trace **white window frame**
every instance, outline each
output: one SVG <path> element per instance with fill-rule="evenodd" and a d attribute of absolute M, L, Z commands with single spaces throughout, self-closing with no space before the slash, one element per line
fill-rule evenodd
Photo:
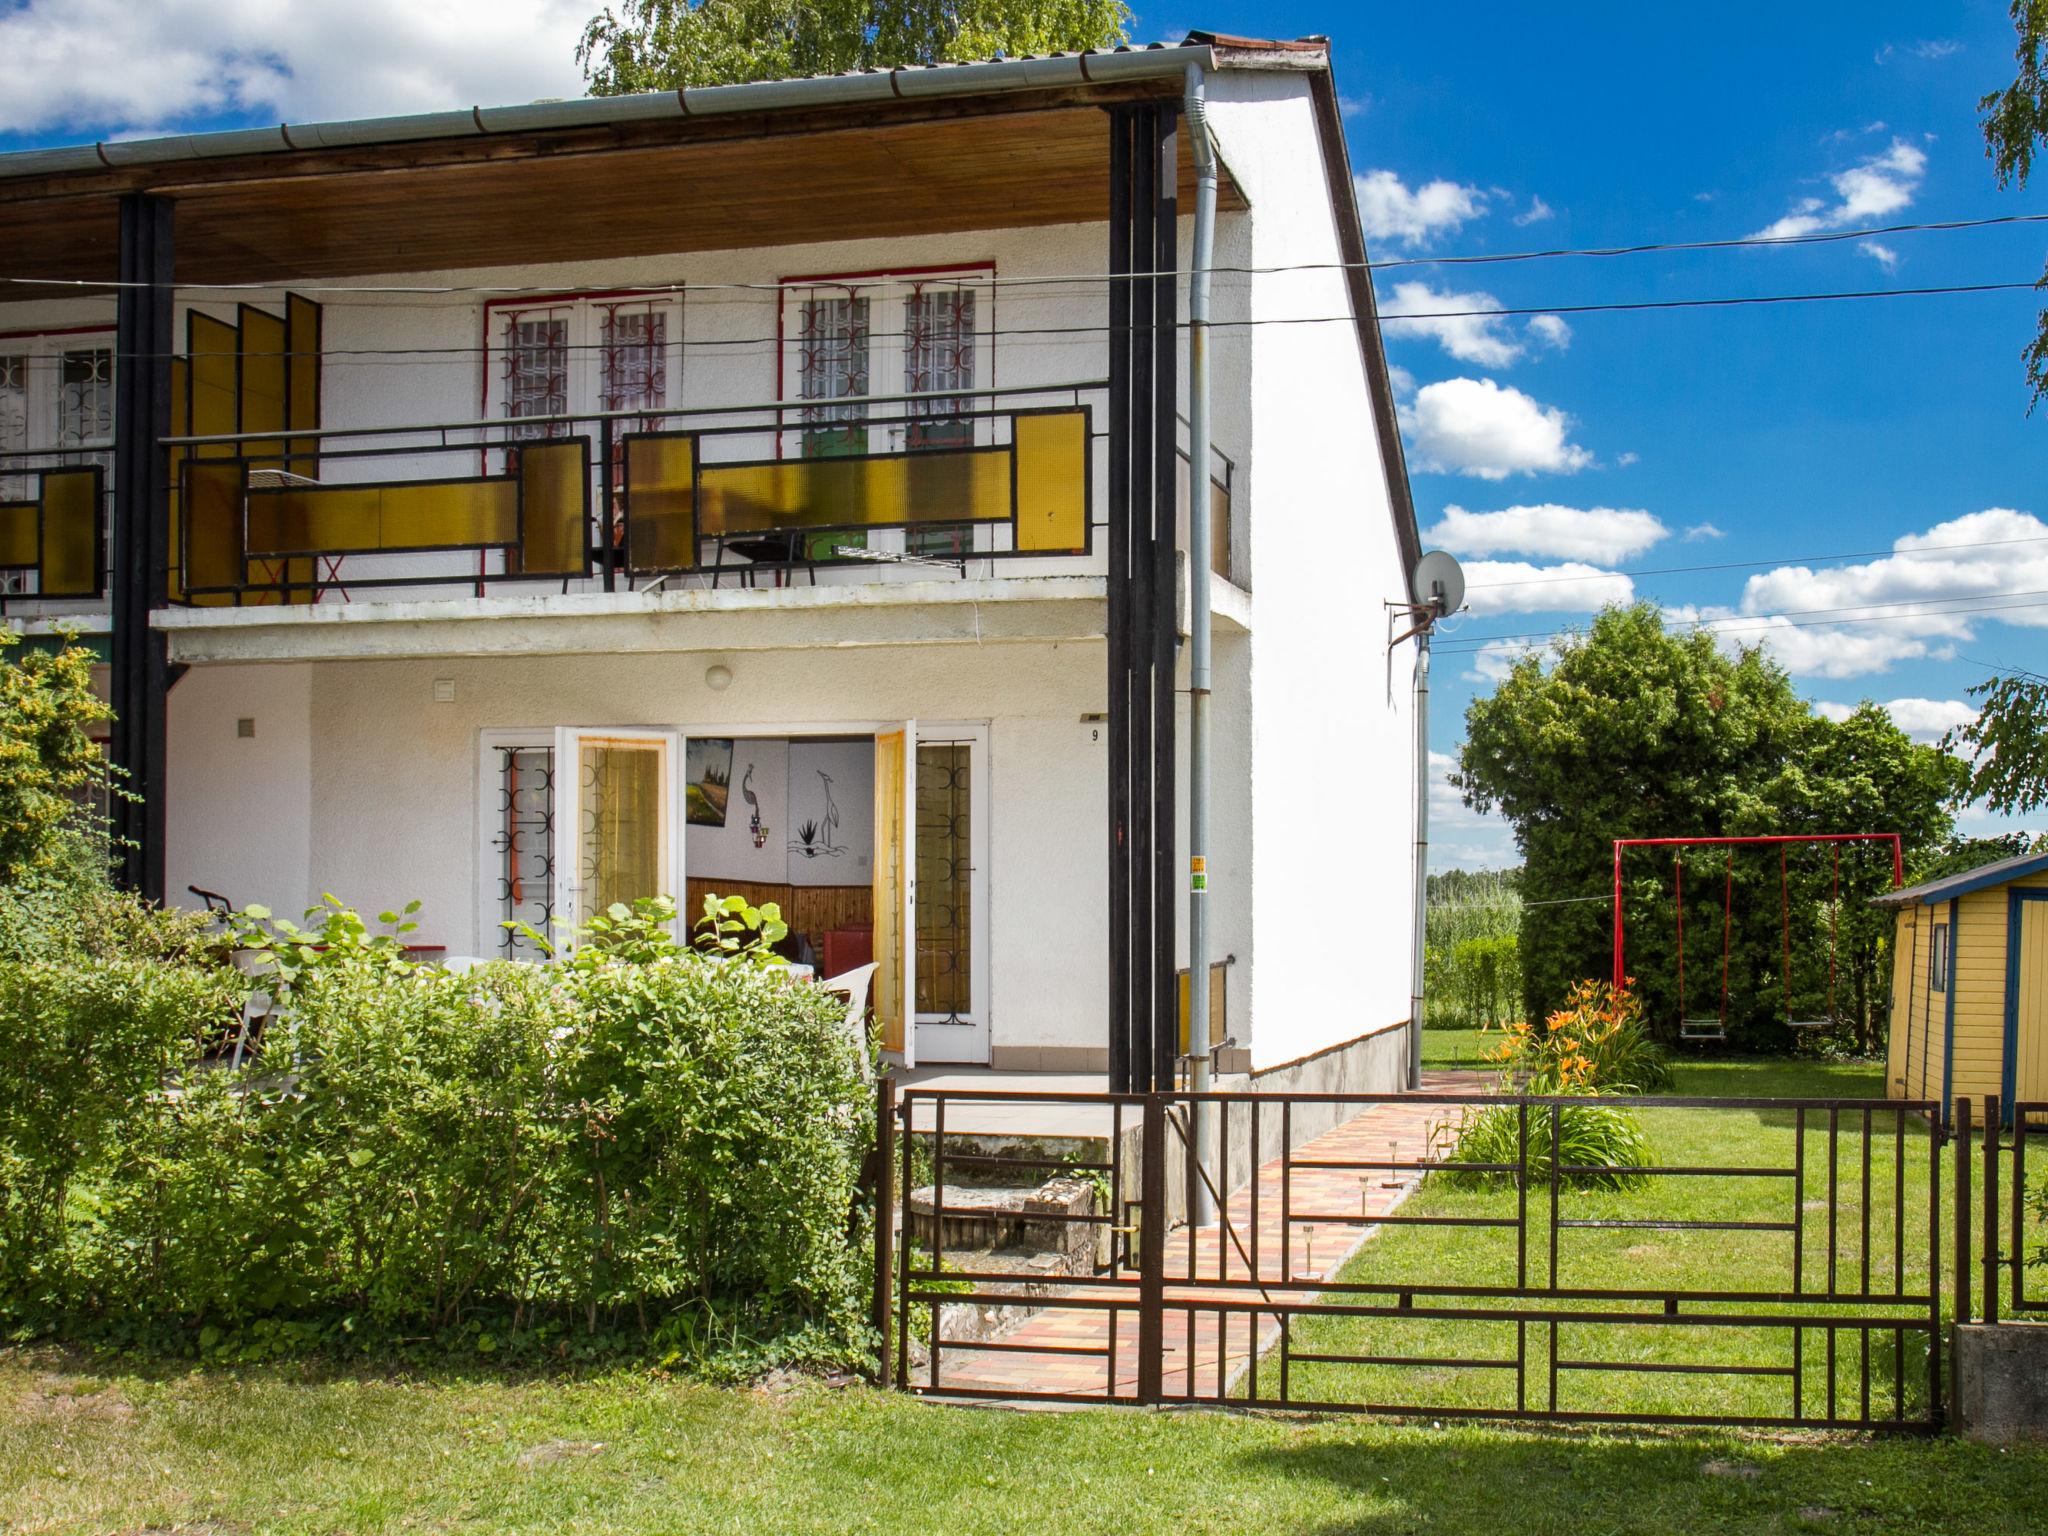
<path fill-rule="evenodd" d="M 105 436 L 58 451 L 63 356 L 71 352 L 106 351 L 112 356 L 115 330 L 110 326 L 36 333 L 0 334 L 0 356 L 21 359 L 26 366 L 26 412 L 22 442 L 0 442 L 0 451 L 44 450 L 37 457 L 50 464 L 78 461 L 84 454 L 110 452 L 114 445 L 112 411 Z M 0 494 L 13 495 L 13 487 L 4 485 L 22 472 L 22 462 L 10 459 L 0 462 Z M 107 385 L 111 396 L 116 384 L 110 368 Z"/>
<path fill-rule="evenodd" d="M 672 413 L 680 408 L 683 379 L 685 306 L 681 289 L 569 293 L 487 302 L 483 309 L 483 417 L 493 420 L 505 419 L 508 405 L 503 374 L 505 326 L 517 318 L 554 314 L 566 320 L 567 379 L 566 404 L 570 413 L 597 414 L 602 408 L 603 376 L 602 340 L 605 311 L 619 307 L 652 307 L 665 315 L 664 399 L 649 415 Z"/>

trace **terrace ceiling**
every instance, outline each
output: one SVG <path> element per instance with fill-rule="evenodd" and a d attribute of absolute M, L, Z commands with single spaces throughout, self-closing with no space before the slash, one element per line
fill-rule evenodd
<path fill-rule="evenodd" d="M 121 192 L 149 189 L 176 200 L 177 279 L 183 283 L 286 282 L 515 263 L 538 263 L 1102 220 L 1108 215 L 1108 129 L 1101 105 L 1139 93 L 1045 92 L 1029 101 L 916 103 L 910 113 L 861 111 L 465 139 L 155 165 L 0 182 L 0 277 L 113 278 L 117 269 L 117 198 Z M 1194 187 L 1189 155 L 1180 155 L 1180 198 L 1191 210 Z M 1248 206 L 1226 171 L 1218 203 L 1227 210 Z"/>

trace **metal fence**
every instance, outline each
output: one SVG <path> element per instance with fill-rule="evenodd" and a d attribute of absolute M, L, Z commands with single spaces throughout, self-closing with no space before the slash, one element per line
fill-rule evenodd
<path fill-rule="evenodd" d="M 1995 1323 L 2048 1313 L 2048 1179 L 2030 1185 L 2028 1167 L 2029 1144 L 2034 1146 L 2036 1174 L 2042 1173 L 2039 1143 L 2048 1138 L 2048 1101 L 2013 1101 L 2007 1110 L 1996 1095 L 1979 1099 L 1959 1098 L 1954 1109 L 1954 1315 L 1957 1321 Z"/>
<path fill-rule="evenodd" d="M 899 1387 L 938 1397 L 1105 1403 L 1178 1403 L 1456 1417 L 1906 1430 L 1937 1425 L 1942 1407 L 1942 1149 L 1933 1103 L 1844 1099 L 1611 1098 L 1599 1105 L 1649 1122 L 1653 1141 L 1709 1150 L 1640 1168 L 1572 1150 L 1585 1099 L 1462 1094 L 1044 1094 L 908 1090 L 898 1102 L 885 1084 L 884 1122 L 902 1245 L 880 1244 L 877 1305 L 891 1333 L 885 1372 Z M 1044 1173 L 1091 1186 L 1092 1201 L 991 1210 L 975 1182 Z M 1194 1159 L 1194 1115 L 1215 1117 L 1217 1224 L 1174 1224 L 1204 1172 Z M 1086 1233 L 1064 1245 L 1067 1267 L 1051 1275 L 1030 1241 L 1005 1245 L 1003 1227 Z M 1737 1162 L 1713 1154 L 1736 1121 L 1762 1122 L 1769 1158 Z M 1024 1105 L 1068 1127 L 1065 1138 L 990 1133 Z M 1479 1117 L 1490 1117 L 1487 1162 L 1456 1150 Z"/>

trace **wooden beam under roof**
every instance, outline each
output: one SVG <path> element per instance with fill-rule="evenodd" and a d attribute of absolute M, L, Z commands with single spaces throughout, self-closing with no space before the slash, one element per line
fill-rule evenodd
<path fill-rule="evenodd" d="M 1065 91 L 1031 103 L 933 102 L 904 121 L 877 122 L 875 113 L 813 115 L 799 126 L 786 117 L 737 122 L 659 124 L 592 134 L 527 135 L 153 166 L 135 171 L 0 185 L 0 275 L 89 279 L 114 276 L 117 254 L 114 192 L 139 178 L 177 201 L 178 280 L 184 283 L 287 282 L 516 263 L 592 260 L 842 239 L 911 236 L 1101 220 L 1108 208 L 1107 125 L 1096 99 Z M 1245 208 L 1242 191 L 1226 177 L 1220 206 Z M 1183 156 L 1183 197 L 1192 198 L 1192 172 Z"/>

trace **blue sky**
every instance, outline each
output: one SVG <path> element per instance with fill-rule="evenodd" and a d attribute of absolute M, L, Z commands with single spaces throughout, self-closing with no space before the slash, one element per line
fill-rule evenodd
<path fill-rule="evenodd" d="M 1773 646 L 1809 697 L 1833 707 L 1875 698 L 1923 737 L 1937 733 L 1992 664 L 2048 669 L 2048 408 L 2030 420 L 2018 353 L 2032 329 L 2035 296 L 2025 292 L 1738 309 L 1396 325 L 1388 346 L 1403 382 L 1413 484 L 1424 527 L 1473 569 L 1475 610 L 1446 625 L 1438 656 L 1435 749 L 1454 752 L 1464 708 L 1502 653 L 1474 648 L 1488 637 L 1543 635 L 1580 622 L 1607 597 L 1640 594 Z M 1998 191 L 1976 130 L 1976 97 L 2011 79 L 2011 27 L 2001 3 L 1951 5 L 1764 6 L 1514 5 L 1344 7 L 1229 3 L 1139 14 L 1137 36 L 1174 38 L 1191 26 L 1254 36 L 1329 34 L 1376 259 L 1680 241 L 2048 211 L 2048 188 Z M 0 1 L 0 150 L 92 137 L 576 94 L 572 39 L 592 0 L 302 0 Z M 2033 280 L 2048 254 L 2048 224 L 1795 247 L 1381 271 L 1386 309 L 1532 308 L 1730 295 Z M 1510 857 L 1506 835 L 1440 795 L 1438 862 L 1479 864 Z M 1790 624 L 1770 617 L 1922 599 L 1951 610 L 2002 600 L 2008 611 Z M 1772 562 L 1745 569 L 1632 574 L 1722 562 Z M 1898 549 L 1883 560 L 1801 558 Z"/>

